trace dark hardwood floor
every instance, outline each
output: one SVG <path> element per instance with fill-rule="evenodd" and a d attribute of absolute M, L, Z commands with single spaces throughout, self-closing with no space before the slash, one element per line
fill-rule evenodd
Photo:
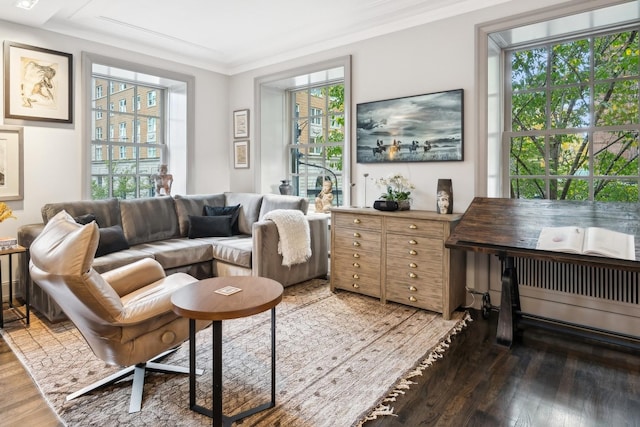
<path fill-rule="evenodd" d="M 365 423 L 365 427 L 386 426 L 567 426 L 640 426 L 640 355 L 638 351 L 544 330 L 530 326 L 522 327 L 523 333 L 511 350 L 495 344 L 497 313 L 493 312 L 489 320 L 483 320 L 478 312 L 472 312 L 474 320 L 467 329 L 455 337 L 445 356 L 414 381 L 418 383 L 393 404 L 397 416 L 385 417 Z"/>
<path fill-rule="evenodd" d="M 365 427 L 386 426 L 567 426 L 640 426 L 640 354 L 630 350 L 527 327 L 519 343 L 509 350 L 495 344 L 496 312 L 487 320 L 483 320 L 477 312 L 473 312 L 474 321 L 462 332 L 454 338 L 444 357 L 414 380 L 418 383 L 392 404 L 398 416 L 387 416 L 365 423 Z M 61 424 L 40 395 L 31 379 L 4 340 L 0 338 L 0 426 L 57 426 Z"/>

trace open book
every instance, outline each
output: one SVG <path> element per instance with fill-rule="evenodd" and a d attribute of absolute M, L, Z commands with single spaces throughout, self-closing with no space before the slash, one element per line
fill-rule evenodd
<path fill-rule="evenodd" d="M 536 248 L 542 250 L 555 251 L 584 254 L 631 260 L 635 260 L 635 240 L 633 235 L 628 234 L 597 227 L 582 228 L 573 226 L 566 227 L 544 227 L 541 231 L 538 240 Z"/>

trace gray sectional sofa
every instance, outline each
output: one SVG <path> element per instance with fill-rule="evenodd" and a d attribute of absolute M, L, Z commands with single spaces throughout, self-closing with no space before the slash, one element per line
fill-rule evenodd
<path fill-rule="evenodd" d="M 267 194 L 226 192 L 208 195 L 169 196 L 126 200 L 115 199 L 53 203 L 45 205 L 42 209 L 43 223 L 21 226 L 18 231 L 18 243 L 28 248 L 48 220 L 63 209 L 79 220 L 87 215 L 96 221 L 102 232 L 117 230 L 124 235 L 124 246 L 118 244 L 106 249 L 107 253 L 94 259 L 93 269 L 101 273 L 143 258 L 154 258 L 160 263 L 168 274 L 179 271 L 188 273 L 198 278 L 235 275 L 251 275 L 271 278 L 286 286 L 298 283 L 313 278 L 326 276 L 328 271 L 328 220 L 326 216 L 311 215 L 305 216 L 309 224 L 312 255 L 306 262 L 289 266 L 282 266 L 282 257 L 278 252 L 279 233 L 274 222 L 263 219 L 267 212 L 277 209 L 295 209 L 307 214 L 308 201 L 302 197 Z M 192 225 L 204 215 L 205 206 L 217 208 L 238 206 L 236 234 L 210 237 L 194 237 Z M 30 283 L 31 305 L 51 321 L 61 320 L 65 316 L 54 302 L 35 283 Z"/>

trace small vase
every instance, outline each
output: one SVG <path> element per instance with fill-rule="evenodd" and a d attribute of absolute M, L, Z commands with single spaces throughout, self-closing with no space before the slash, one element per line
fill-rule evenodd
<path fill-rule="evenodd" d="M 292 195 L 293 193 L 293 188 L 291 185 L 289 180 L 281 180 L 281 184 L 279 186 L 279 190 L 281 195 Z"/>
<path fill-rule="evenodd" d="M 403 201 L 398 201 L 398 210 L 410 210 L 410 200 L 401 200 Z"/>
<path fill-rule="evenodd" d="M 443 214 L 449 214 L 453 213 L 453 200 L 452 179 L 438 179 L 437 187 L 436 202 L 436 208 L 438 213 Z"/>

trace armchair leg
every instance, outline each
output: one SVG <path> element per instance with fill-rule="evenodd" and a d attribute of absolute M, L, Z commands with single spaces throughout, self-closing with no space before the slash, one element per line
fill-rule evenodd
<path fill-rule="evenodd" d="M 190 368 L 159 363 L 154 361 L 164 357 L 170 353 L 176 351 L 177 347 L 160 354 L 151 361 L 127 367 L 107 377 L 66 396 L 67 401 L 74 399 L 90 392 L 98 388 L 115 383 L 129 376 L 133 371 L 133 379 L 129 410 L 130 414 L 141 410 L 142 399 L 145 375 L 147 370 L 155 372 L 166 373 L 179 373 L 188 374 Z M 203 369 L 196 369 L 196 374 L 200 375 L 204 372 Z"/>

